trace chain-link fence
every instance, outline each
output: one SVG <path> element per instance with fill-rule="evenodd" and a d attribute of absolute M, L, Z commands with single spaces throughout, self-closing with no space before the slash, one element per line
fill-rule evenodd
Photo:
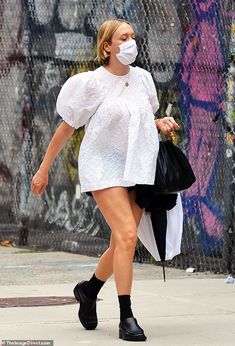
<path fill-rule="evenodd" d="M 0 149 L 0 239 L 10 239 L 18 245 L 38 246 L 71 251 L 83 254 L 99 256 L 108 246 L 110 231 L 93 199 L 85 194 L 79 195 L 75 188 L 78 184 L 77 157 L 84 132 L 83 127 L 77 131 L 56 160 L 51 170 L 49 186 L 45 194 L 39 199 L 35 199 L 30 191 L 31 178 L 41 162 L 48 143 L 60 120 L 55 109 L 56 98 L 62 85 L 68 77 L 76 73 L 96 68 L 95 53 L 96 37 L 99 26 L 105 19 L 113 17 L 124 18 L 131 22 L 136 33 L 139 52 L 136 64 L 150 71 L 155 81 L 161 106 L 157 116 L 164 116 L 170 103 L 172 114 L 181 125 L 181 129 L 177 135 L 176 142 L 187 154 L 197 176 L 196 184 L 182 195 L 185 216 L 182 253 L 169 264 L 179 267 L 193 266 L 197 270 L 232 271 L 234 236 L 235 161 L 234 156 L 235 92 L 235 5 L 233 0 L 120 0 L 116 1 L 104 0 L 84 1 L 76 0 L 0 0 L 1 39 L 0 44 L 0 74 L 1 126 Z M 151 257 L 139 242 L 137 246 L 135 260 L 145 262 L 152 262 Z"/>

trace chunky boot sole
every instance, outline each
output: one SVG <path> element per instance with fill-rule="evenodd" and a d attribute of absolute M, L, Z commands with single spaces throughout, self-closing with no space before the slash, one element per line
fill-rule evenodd
<path fill-rule="evenodd" d="M 130 335 L 129 333 L 129 335 L 122 331 L 122 329 L 119 329 L 119 338 L 123 340 L 130 341 L 146 341 L 146 336 L 142 334 L 138 335 L 139 334 L 135 335 Z"/>

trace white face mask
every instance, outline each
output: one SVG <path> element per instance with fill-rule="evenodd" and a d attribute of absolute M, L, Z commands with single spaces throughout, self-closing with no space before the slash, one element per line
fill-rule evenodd
<path fill-rule="evenodd" d="M 132 39 L 125 42 L 120 45 L 119 44 L 120 52 L 116 54 L 117 57 L 120 62 L 124 65 L 128 65 L 134 62 L 138 53 L 136 42 L 134 39 Z"/>

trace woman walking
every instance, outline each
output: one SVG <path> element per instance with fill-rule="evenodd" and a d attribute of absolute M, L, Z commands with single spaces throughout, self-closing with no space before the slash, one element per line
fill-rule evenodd
<path fill-rule="evenodd" d="M 146 337 L 143 330 L 138 324 L 132 312 L 130 299 L 133 276 L 133 259 L 137 238 L 137 231 L 143 211 L 135 202 L 135 192 L 134 185 L 139 184 L 154 184 L 156 161 L 158 153 L 157 139 L 159 129 L 165 133 L 180 128 L 172 117 L 167 117 L 155 122 L 154 115 L 159 106 L 155 87 L 150 73 L 141 68 L 130 66 L 135 60 L 138 53 L 133 28 L 127 21 L 116 19 L 106 21 L 102 24 L 98 33 L 97 44 L 97 57 L 101 66 L 94 71 L 90 71 L 78 74 L 68 79 L 61 89 L 57 101 L 57 111 L 63 120 L 49 143 L 45 156 L 38 170 L 32 180 L 32 191 L 37 197 L 44 191 L 48 183 L 48 172 L 55 158 L 76 129 L 85 125 L 85 135 L 81 144 L 78 162 L 81 187 L 81 192 L 91 193 L 111 230 L 110 246 L 101 257 L 95 272 L 90 280 L 78 283 L 74 289 L 75 298 L 80 301 L 79 318 L 83 326 L 87 329 L 95 329 L 98 323 L 96 309 L 96 301 L 99 291 L 110 276 L 114 274 L 120 309 L 119 337 L 125 340 L 134 341 L 145 341 Z"/>

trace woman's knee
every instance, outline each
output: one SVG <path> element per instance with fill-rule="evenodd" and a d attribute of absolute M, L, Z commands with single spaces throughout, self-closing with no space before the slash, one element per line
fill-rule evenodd
<path fill-rule="evenodd" d="M 137 230 L 136 225 L 131 226 L 133 227 L 127 227 L 123 229 L 122 229 L 121 233 L 120 230 L 116 230 L 115 235 L 115 244 L 117 248 L 124 251 L 133 252 L 135 249 L 136 244 L 137 240 Z"/>
<path fill-rule="evenodd" d="M 135 218 L 133 212 L 132 207 L 127 189 L 123 187 L 113 187 L 105 189 L 94 191 L 93 194 L 96 201 L 100 210 L 109 226 L 112 231 L 112 235 L 114 239 L 114 242 L 111 241 L 110 245 L 110 249 L 115 249 L 118 247 L 124 250 L 132 251 L 135 247 L 137 239 L 137 228 Z"/>

